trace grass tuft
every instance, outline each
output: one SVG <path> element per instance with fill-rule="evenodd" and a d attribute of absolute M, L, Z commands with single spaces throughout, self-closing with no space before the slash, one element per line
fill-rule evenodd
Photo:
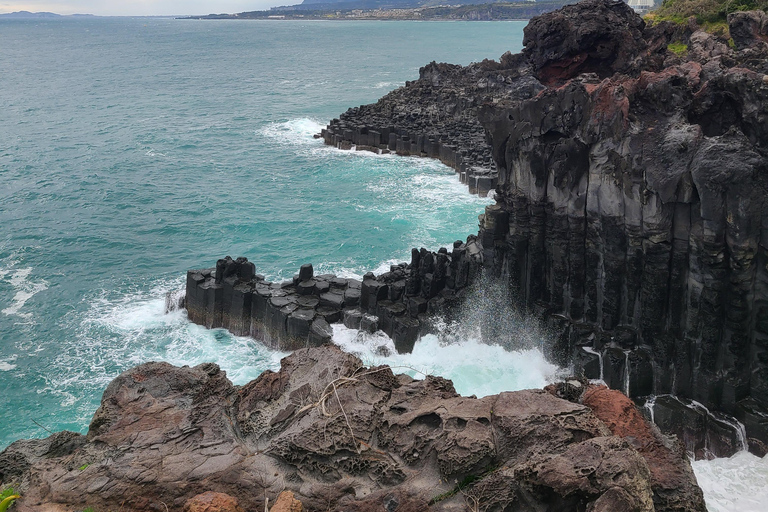
<path fill-rule="evenodd" d="M 681 57 L 687 54 L 688 50 L 688 45 L 685 44 L 679 41 L 674 42 L 669 44 L 667 49 L 672 52 L 676 55 Z"/>

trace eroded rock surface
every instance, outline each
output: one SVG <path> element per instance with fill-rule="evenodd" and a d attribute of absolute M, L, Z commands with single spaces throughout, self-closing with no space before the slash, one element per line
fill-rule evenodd
<path fill-rule="evenodd" d="M 388 510 L 394 512 L 425 510 L 464 510 L 466 499 L 489 510 L 611 510 L 644 511 L 657 510 L 705 510 L 686 459 L 676 449 L 667 450 L 671 466 L 687 467 L 687 487 L 671 491 L 653 480 L 647 461 L 628 439 L 616 436 L 587 406 L 560 399 L 542 390 L 510 392 L 478 399 L 458 396 L 450 381 L 431 375 L 422 380 L 394 374 L 388 366 L 365 368 L 359 359 L 332 346 L 298 350 L 283 360 L 280 372 L 266 372 L 246 386 L 236 388 L 214 364 L 180 368 L 163 363 L 147 363 L 122 374 L 109 385 L 86 436 L 62 432 L 44 440 L 18 441 L 0 454 L 0 482 L 20 488 L 24 498 L 18 502 L 18 510 L 81 510 L 86 504 L 100 510 L 144 511 L 149 510 L 263 510 L 265 499 L 288 510 L 300 509 L 297 499 L 306 510 Z M 677 492 L 677 502 L 688 502 L 687 508 L 666 507 L 657 495 Z M 455 488 L 459 481 L 467 484 L 460 492 Z"/>

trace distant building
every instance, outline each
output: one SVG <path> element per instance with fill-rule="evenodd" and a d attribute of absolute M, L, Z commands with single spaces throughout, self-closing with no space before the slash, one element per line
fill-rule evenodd
<path fill-rule="evenodd" d="M 655 6 L 655 0 L 625 0 L 628 5 L 633 8 L 636 12 L 640 14 L 644 14 L 652 10 Z"/>

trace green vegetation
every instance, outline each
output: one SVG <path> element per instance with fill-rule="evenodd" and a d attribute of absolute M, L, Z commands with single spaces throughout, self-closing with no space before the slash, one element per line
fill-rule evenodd
<path fill-rule="evenodd" d="M 695 17 L 698 24 L 702 25 L 704 29 L 710 32 L 724 34 L 727 29 L 726 19 L 728 14 L 739 11 L 756 10 L 768 11 L 768 0 L 664 0 L 661 6 L 646 17 L 651 21 L 668 21 L 684 25 L 690 17 Z"/>
<path fill-rule="evenodd" d="M 12 505 L 14 501 L 20 497 L 12 487 L 8 487 L 0 493 L 0 512 L 4 512 Z"/>
<path fill-rule="evenodd" d="M 87 463 L 85 464 L 84 464 L 78 468 L 81 471 L 85 470 L 85 469 L 91 464 Z M 82 511 L 85 512 L 87 511 Z"/>
<path fill-rule="evenodd" d="M 688 50 L 688 46 L 682 42 L 676 41 L 677 42 L 670 43 L 667 48 L 672 52 L 679 56 L 684 56 Z"/>

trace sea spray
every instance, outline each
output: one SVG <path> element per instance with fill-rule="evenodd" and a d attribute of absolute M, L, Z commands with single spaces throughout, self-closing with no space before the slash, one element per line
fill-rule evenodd
<path fill-rule="evenodd" d="M 708 460 L 692 461 L 692 466 L 699 484 L 703 490 L 708 512 L 765 512 L 768 502 L 768 456 L 761 458 L 742 450 L 731 457 Z"/>
<path fill-rule="evenodd" d="M 396 354 L 392 340 L 380 332 L 371 334 L 334 324 L 334 342 L 343 349 L 360 357 L 366 365 L 389 364 L 396 373 L 406 373 L 418 379 L 428 375 L 441 376 L 452 380 L 457 392 L 465 396 L 474 395 L 480 397 L 510 391 L 542 387 L 554 381 L 562 373 L 559 368 L 546 360 L 540 350 L 534 349 L 511 351 L 498 344 L 485 344 L 476 337 L 457 340 L 453 335 L 451 341 L 434 334 L 425 335 L 416 344 L 411 354 Z"/>

